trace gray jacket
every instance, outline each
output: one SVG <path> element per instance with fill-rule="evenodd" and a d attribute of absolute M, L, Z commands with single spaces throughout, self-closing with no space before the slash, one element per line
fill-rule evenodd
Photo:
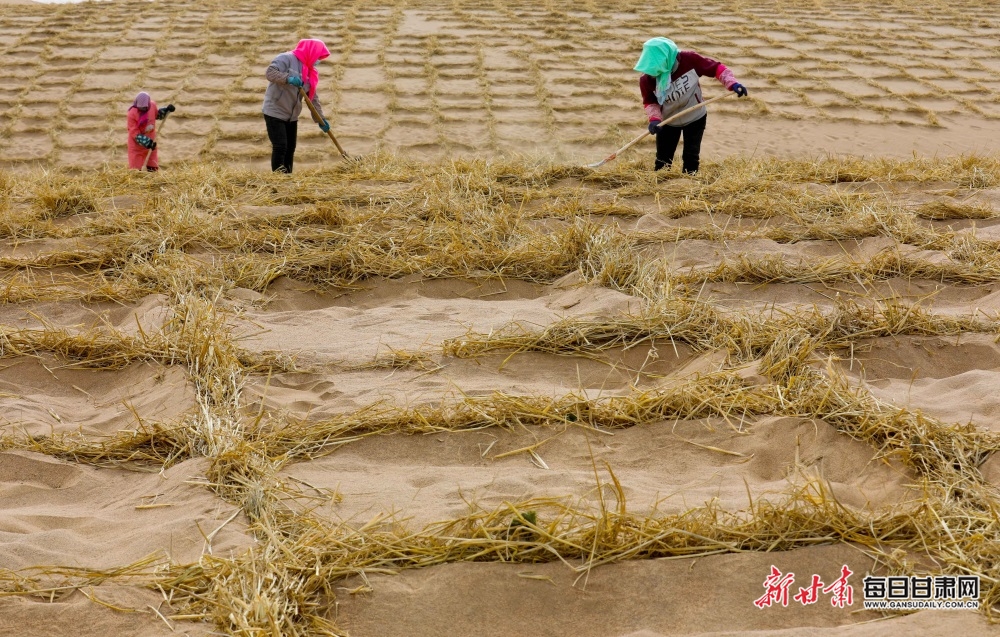
<path fill-rule="evenodd" d="M 297 87 L 287 84 L 289 76 L 296 76 L 303 80 L 305 92 L 309 93 L 309 84 L 307 79 L 302 77 L 302 64 L 290 51 L 276 56 L 267 69 L 265 75 L 269 83 L 265 93 L 262 112 L 266 115 L 286 121 L 297 121 L 303 107 L 302 101 Z M 317 96 L 312 101 L 320 115 L 324 117 L 322 107 Z"/>

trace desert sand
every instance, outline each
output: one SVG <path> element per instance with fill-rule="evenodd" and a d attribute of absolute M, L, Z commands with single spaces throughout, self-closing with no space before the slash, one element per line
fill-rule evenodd
<path fill-rule="evenodd" d="M 990 152 L 1000 128 L 1000 106 L 993 87 L 1000 68 L 996 50 L 997 28 L 992 4 L 970 0 L 911 9 L 892 3 L 754 3 L 738 5 L 680 2 L 668 13 L 637 3 L 591 3 L 575 8 L 512 2 L 457 4 L 427 2 L 382 4 L 294 5 L 281 16 L 261 5 L 185 2 L 5 5 L 0 37 L 4 57 L 0 165 L 17 166 L 38 162 L 90 169 L 125 161 L 121 129 L 125 110 L 138 90 L 148 90 L 158 102 L 180 106 L 164 128 L 163 163 L 210 158 L 265 167 L 269 149 L 260 114 L 266 64 L 307 32 L 326 41 L 333 55 L 322 63 L 321 95 L 338 139 L 349 152 L 362 155 L 380 147 L 434 159 L 511 151 L 543 154 L 557 160 L 598 159 L 623 138 L 630 138 L 643 120 L 632 66 L 643 41 L 653 33 L 668 32 L 684 47 L 702 51 L 728 64 L 751 91 L 749 101 L 724 100 L 713 108 L 705 155 L 826 153 L 905 157 Z M 331 142 L 318 134 L 302 134 L 297 159 L 314 163 L 329 157 Z M 719 84 L 705 80 L 706 96 L 719 92 Z"/>
<path fill-rule="evenodd" d="M 1000 594 L 1000 459 L 1000 157 L 1000 22 L 991 3 L 678 2 L 666 8 L 637 3 L 435 2 L 238 4 L 182 2 L 0 3 L 0 462 L 0 635 L 535 635 L 596 637 L 989 634 Z M 633 64 L 645 38 L 661 34 L 729 64 L 751 96 L 712 104 L 699 174 L 652 173 L 652 143 L 645 143 L 600 169 L 585 168 L 644 130 Z M 259 113 L 267 62 L 302 37 L 324 38 L 334 55 L 321 65 L 320 96 L 348 163 L 312 125 L 301 125 L 294 175 L 268 173 L 269 146 Z M 981 575 L 981 609 L 883 612 L 861 608 L 864 575 Z M 125 171 L 124 112 L 139 89 L 178 109 L 161 128 L 160 173 Z M 828 583 L 849 569 L 854 602 L 754 606 L 773 567 L 795 576 L 792 596 L 816 574 Z M 703 78 L 706 97 L 722 93 L 712 78 Z"/>

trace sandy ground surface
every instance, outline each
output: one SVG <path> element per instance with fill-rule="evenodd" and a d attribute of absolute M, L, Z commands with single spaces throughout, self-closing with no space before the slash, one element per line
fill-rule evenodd
<path fill-rule="evenodd" d="M 517 3 L 485 5 L 385 4 L 375 7 L 355 3 L 274 14 L 252 6 L 174 2 L 145 5 L 140 12 L 128 3 L 39 4 L 11 4 L 0 19 L 0 50 L 9 62 L 0 73 L 5 90 L 0 99 L 0 163 L 42 162 L 89 168 L 124 160 L 124 113 L 137 91 L 148 90 L 157 102 L 179 107 L 164 127 L 160 156 L 164 165 L 184 160 L 217 159 L 264 166 L 269 152 L 260 112 L 266 63 L 294 45 L 303 20 L 310 25 L 308 36 L 324 39 L 333 54 L 322 65 L 320 97 L 339 140 L 351 154 L 367 153 L 378 147 L 430 157 L 513 152 L 547 155 L 556 160 L 595 161 L 642 130 L 643 118 L 633 66 L 644 39 L 660 34 L 726 63 L 750 90 L 751 100 L 728 100 L 712 106 L 704 156 L 837 153 L 902 156 L 987 152 L 1000 131 L 998 23 L 988 2 L 909 9 L 897 5 L 821 3 L 816 9 L 791 4 L 730 6 L 680 2 L 670 18 L 683 27 L 664 34 L 649 26 L 662 21 L 662 10 L 644 5 L 594 3 L 557 9 Z M 303 167 L 331 159 L 333 145 L 304 120 L 297 157 Z M 707 96 L 720 93 L 719 83 L 708 77 L 702 80 Z"/>
<path fill-rule="evenodd" d="M 9 193 L 0 199 L 0 435 L 0 635 L 206 635 L 236 628 L 198 620 L 149 582 L 88 578 L 85 585 L 63 586 L 57 566 L 79 577 L 152 559 L 165 568 L 246 557 L 272 539 L 251 524 L 260 502 L 212 481 L 231 454 L 264 450 L 267 433 L 411 418 L 440 406 L 495 399 L 602 401 L 670 391 L 721 373 L 735 375 L 748 392 L 795 384 L 760 372 L 760 357 L 735 363 L 731 351 L 662 338 L 595 351 L 494 351 L 468 358 L 448 349 L 507 330 L 538 332 L 567 321 L 613 324 L 649 309 L 649 298 L 572 273 L 549 280 L 463 275 L 366 276 L 349 287 L 280 276 L 243 288 L 236 248 L 211 245 L 210 231 L 180 246 L 148 213 L 169 204 L 188 227 L 249 228 L 335 202 L 340 212 L 373 209 L 426 211 L 439 193 L 415 193 L 405 179 L 381 175 L 340 184 L 319 198 L 256 206 L 250 178 L 232 191 L 208 178 L 197 189 L 162 181 L 140 194 L 104 193 L 86 213 L 42 220 L 32 194 Z M 322 65 L 321 97 L 339 140 L 353 154 L 384 149 L 429 161 L 528 153 L 538 161 L 593 162 L 643 130 L 633 64 L 661 9 L 649 5 L 596 2 L 564 7 L 519 3 L 301 3 L 287 10 L 219 2 L 87 3 L 48 7 L 8 0 L 0 13 L 0 167 L 18 174 L 40 166 L 77 175 L 124 161 L 124 112 L 138 89 L 178 108 L 162 133 L 161 165 L 206 161 L 262 169 L 270 153 L 259 112 L 266 63 L 301 36 L 324 38 L 334 55 Z M 781 395 L 769 412 L 652 419 L 622 428 L 589 427 L 566 416 L 557 423 L 516 422 L 463 429 L 390 427 L 337 441 L 316 453 L 270 457 L 255 469 L 279 486 L 275 510 L 329 526 L 410 534 L 529 500 L 579 510 L 621 505 L 644 520 L 709 508 L 740 513 L 820 484 L 846 516 L 914 512 L 926 496 L 924 478 L 902 454 L 887 454 L 820 415 L 784 413 Z M 731 198 L 706 200 L 699 181 L 676 176 L 636 195 L 623 183 L 554 178 L 517 202 L 526 228 L 554 236 L 572 229 L 575 214 L 627 240 L 648 270 L 699 283 L 696 299 L 723 317 L 760 321 L 887 301 L 915 306 L 942 320 L 994 320 L 1000 312 L 1000 280 L 982 255 L 1000 244 L 1000 187 L 973 172 L 963 180 L 773 184 L 757 212 Z M 730 65 L 753 99 L 721 101 L 710 113 L 703 159 L 840 155 L 942 157 L 993 152 L 1000 135 L 1000 20 L 990 2 L 908 8 L 900 4 L 677 3 L 675 40 Z M 630 637 L 741 635 L 851 637 L 997 633 L 979 613 L 931 611 L 896 617 L 820 604 L 756 609 L 769 568 L 832 579 L 847 564 L 859 598 L 861 576 L 889 568 L 856 542 L 826 541 L 789 550 L 630 560 L 584 569 L 584 561 L 454 561 L 410 569 L 345 569 L 318 611 L 347 635 L 562 635 Z M 1000 432 L 1000 347 L 992 327 L 946 333 L 862 334 L 807 361 L 866 397 L 983 435 Z M 859 236 L 786 238 L 806 224 L 796 211 L 771 215 L 766 208 L 803 193 L 802 206 L 862 197 L 907 219 L 908 242 L 900 230 L 871 222 Z M 226 313 L 205 342 L 239 354 L 240 373 L 211 385 L 218 350 L 185 351 L 194 298 Z M 104 220 L 130 213 L 152 238 L 139 257 L 121 249 Z M 303 123 L 296 167 L 311 168 L 330 162 L 330 142 Z M 863 281 L 852 274 L 892 252 L 912 269 Z M 158 259 L 192 281 L 141 288 L 160 274 L 142 268 Z M 1000 486 L 1000 461 L 983 453 L 984 483 Z M 281 232 L 341 232 L 343 227 L 313 221 Z M 17 578 L 40 573 L 46 588 L 26 595 Z M 115 454 L 153 430 L 153 442 L 134 445 L 138 459 Z M 106 291 L 126 280 L 141 292 L 116 298 Z M 959 212 L 936 217 L 925 211 L 936 204 Z M 706 77 L 707 96 L 721 89 Z"/>
<path fill-rule="evenodd" d="M 825 418 L 786 413 L 655 419 L 620 429 L 583 427 L 573 422 L 410 432 L 386 427 L 382 435 L 345 437 L 321 454 L 274 463 L 279 506 L 337 529 L 376 528 L 405 535 L 528 501 L 580 511 L 622 504 L 633 515 L 654 519 L 709 507 L 734 513 L 767 503 L 780 507 L 792 493 L 818 485 L 845 510 L 865 515 L 916 510 L 927 496 L 919 472 L 898 457 L 880 455 L 868 441 L 851 438 Z M 735 363 L 727 351 L 664 338 L 588 352 L 494 351 L 467 358 L 446 349 L 506 331 L 538 332 L 567 322 L 609 324 L 648 310 L 647 299 L 589 281 L 576 271 L 549 281 L 420 275 L 367 278 L 350 287 L 322 286 L 281 275 L 256 291 L 232 284 L 211 297 L 242 356 L 292 361 L 279 368 L 246 371 L 235 404 L 239 430 L 323 427 L 340 421 L 383 422 L 389 415 L 502 395 L 534 399 L 612 400 L 665 391 L 720 373 L 737 373 L 749 389 L 774 387 L 755 361 Z M 155 556 L 175 564 L 197 563 L 205 554 L 227 559 L 259 545 L 240 509 L 211 489 L 212 451 L 201 445 L 192 457 L 159 472 L 155 466 L 107 467 L 24 442 L 26 438 L 96 444 L 156 428 L 220 427 L 195 365 L 143 359 L 96 369 L 57 344 L 33 355 L 18 344 L 0 359 L 1 432 L 21 440 L 0 454 L 0 574 L 46 568 L 111 569 Z M 528 621 L 540 635 L 857 635 L 992 631 L 979 614 L 927 610 L 904 618 L 840 610 L 827 604 L 760 610 L 751 606 L 770 567 L 827 578 L 845 564 L 859 577 L 886 569 L 857 544 L 824 543 L 787 551 L 628 561 L 597 566 L 581 581 L 582 561 L 535 563 L 459 562 L 337 580 L 323 614 L 349 635 L 509 634 Z M 802 219 L 669 208 L 650 198 L 563 178 L 525 203 L 528 227 L 556 233 L 572 226 L 557 212 L 612 202 L 622 214 L 591 215 L 593 223 L 639 242 L 634 254 L 677 277 L 705 276 L 739 260 L 769 259 L 816 274 L 813 281 L 761 283 L 747 270 L 727 281 L 705 280 L 696 297 L 723 316 L 771 319 L 803 313 L 836 311 L 844 303 L 906 302 L 943 320 L 987 319 L 1000 309 L 998 283 L 970 284 L 916 276 L 885 276 L 869 282 L 843 275 L 893 251 L 930 265 L 960 267 L 965 262 L 953 249 L 923 249 L 871 229 L 855 239 L 793 241 L 756 238 L 751 233 L 786 231 Z M 983 432 L 999 430 L 994 387 L 1000 367 L 996 334 L 967 330 L 951 335 L 857 336 L 849 345 L 820 353 L 849 386 L 880 401 Z M 102 272 L 80 268 L 67 285 L 44 288 L 52 296 L 0 305 L 1 330 L 16 344 L 27 334 L 57 334 L 59 339 L 150 339 L 174 330 L 189 308 L 184 296 L 148 292 L 117 302 L 90 298 Z M 17 635 L 49 634 L 77 621 L 89 622 L 85 633 L 158 634 L 172 627 L 192 635 L 208 634 L 209 624 L 189 621 L 156 591 L 120 583 L 101 583 L 47 598 L 15 596 L 0 601 L 1 614 Z M 993 216 L 934 220 L 913 215 L 929 204 L 974 205 L 977 216 L 1000 214 L 998 190 L 938 182 L 882 184 L 874 196 L 934 235 L 992 240 Z M 12 278 L 25 263 L 47 263 L 83 239 L 42 237 L 0 244 Z M 212 223 L 258 223 L 307 211 L 308 205 L 262 206 L 236 203 Z M 116 196 L 103 199 L 98 211 L 48 229 L 87 235 L 128 200 Z M 235 256 L 196 245 L 189 250 L 203 278 Z M 864 195 L 865 184 L 805 184 L 795 189 L 819 197 Z M 673 178 L 658 187 L 664 194 L 698 186 L 695 180 Z M 1000 465 L 994 457 L 981 467 L 986 481 L 1000 485 Z M 730 239 L 675 238 L 693 229 L 704 234 L 738 230 Z M 186 429 L 199 446 L 208 435 Z M 140 611 L 124 615 L 101 603 Z M 91 245 L 121 245 L 107 236 Z"/>
<path fill-rule="evenodd" d="M 855 615 L 849 624 L 842 613 L 828 605 L 800 606 L 748 614 L 732 597 L 754 597 L 760 584 L 750 574 L 776 566 L 782 571 L 835 572 L 845 563 L 851 568 L 871 569 L 851 546 L 810 548 L 776 556 L 756 554 L 713 556 L 693 561 L 657 560 L 617 564 L 594 570 L 584 585 L 563 565 L 458 564 L 407 573 L 401 576 L 372 578 L 377 591 L 367 596 L 346 596 L 336 609 L 352 636 L 391 634 L 433 635 L 447 629 L 459 634 L 503 635 L 512 615 L 529 622 L 537 635 L 599 634 L 620 637 L 651 637 L 671 635 L 871 635 L 902 634 L 915 628 L 925 634 L 958 629 L 974 635 L 988 630 L 985 620 L 971 613 L 930 614 L 924 613 L 868 624 L 861 623 L 878 619 L 875 613 Z M 713 584 L 725 580 L 725 591 Z M 344 588 L 358 582 L 348 580 Z"/>

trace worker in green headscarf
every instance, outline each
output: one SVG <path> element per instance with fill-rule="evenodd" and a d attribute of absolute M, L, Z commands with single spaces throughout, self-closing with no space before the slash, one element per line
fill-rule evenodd
<path fill-rule="evenodd" d="M 671 166 L 678 143 L 683 135 L 684 147 L 682 155 L 684 173 L 694 173 L 699 169 L 701 143 L 707 122 L 707 108 L 699 108 L 677 120 L 661 126 L 660 122 L 681 111 L 704 101 L 698 77 L 711 76 L 740 97 L 746 96 L 748 91 L 724 64 L 691 51 L 681 51 L 673 41 L 664 37 L 657 37 L 644 42 L 642 53 L 634 69 L 642 74 L 639 84 L 645 110 L 647 114 L 649 131 L 657 140 L 655 170 Z"/>

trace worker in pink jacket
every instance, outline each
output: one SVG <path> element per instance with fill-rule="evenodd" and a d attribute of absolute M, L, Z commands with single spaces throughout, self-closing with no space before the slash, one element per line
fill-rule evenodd
<path fill-rule="evenodd" d="M 156 136 L 155 121 L 164 119 L 167 113 L 175 110 L 173 104 L 158 110 L 156 104 L 146 92 L 140 92 L 134 100 L 127 113 L 127 121 L 128 137 L 127 144 L 129 169 L 141 170 L 148 154 L 150 159 L 146 165 L 146 170 L 152 172 L 158 170 L 158 160 L 155 140 Z"/>
<path fill-rule="evenodd" d="M 671 166 L 678 143 L 683 134 L 684 144 L 682 155 L 684 173 L 696 173 L 699 167 L 701 144 L 707 121 L 707 108 L 698 108 L 678 120 L 659 126 L 660 122 L 688 108 L 704 101 L 698 77 L 713 76 L 728 90 L 734 91 L 739 97 L 747 96 L 748 90 L 737 81 L 732 72 L 722 63 L 692 51 L 681 51 L 673 41 L 663 37 L 657 37 L 644 42 L 642 54 L 634 69 L 642 74 L 639 82 L 644 108 L 648 117 L 648 131 L 656 137 L 657 150 L 654 170 Z"/>

